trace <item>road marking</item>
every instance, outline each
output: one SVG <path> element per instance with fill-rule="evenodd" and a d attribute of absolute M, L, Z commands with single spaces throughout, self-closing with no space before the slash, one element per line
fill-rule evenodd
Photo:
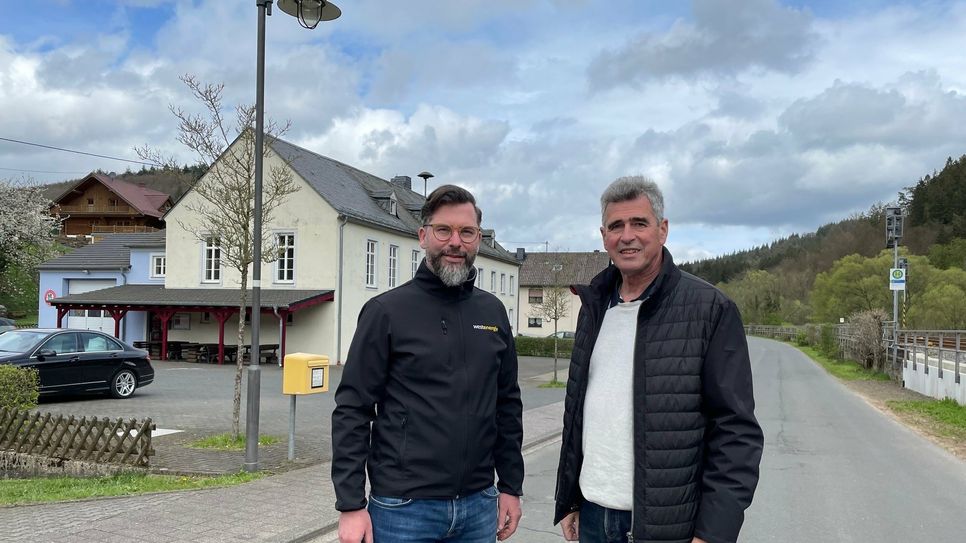
<path fill-rule="evenodd" d="M 160 428 L 152 431 L 152 437 L 156 437 L 183 432 L 182 430 L 170 429 L 166 429 Z M 131 436 L 137 436 L 138 432 L 133 429 L 128 431 Z M 115 433 L 119 436 L 121 436 L 124 434 L 124 430 L 119 430 Z"/>

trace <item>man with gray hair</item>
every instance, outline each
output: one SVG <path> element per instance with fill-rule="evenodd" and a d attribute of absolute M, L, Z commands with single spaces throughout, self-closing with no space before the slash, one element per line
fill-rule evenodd
<path fill-rule="evenodd" d="M 715 287 L 677 268 L 665 246 L 668 230 L 662 193 L 655 183 L 640 176 L 618 178 L 601 196 L 602 225 L 600 231 L 612 264 L 587 285 L 573 286 L 581 302 L 566 394 L 563 436 L 557 482 L 555 523 L 561 523 L 565 539 L 586 542 L 631 542 L 720 543 L 736 541 L 757 483 L 764 436 L 755 417 L 750 361 L 741 319 L 735 304 Z"/>

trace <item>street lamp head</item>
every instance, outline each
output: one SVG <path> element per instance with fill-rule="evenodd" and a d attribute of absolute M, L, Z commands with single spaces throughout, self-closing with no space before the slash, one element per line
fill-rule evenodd
<path fill-rule="evenodd" d="M 278 0 L 278 7 L 284 12 L 297 18 L 300 24 L 307 29 L 314 29 L 322 21 L 330 21 L 338 18 L 341 14 L 341 10 L 334 4 L 326 0 Z"/>
<path fill-rule="evenodd" d="M 427 183 L 428 179 L 434 177 L 434 175 L 427 171 L 424 171 L 416 175 L 424 180 L 424 197 L 426 197 L 426 193 Z"/>

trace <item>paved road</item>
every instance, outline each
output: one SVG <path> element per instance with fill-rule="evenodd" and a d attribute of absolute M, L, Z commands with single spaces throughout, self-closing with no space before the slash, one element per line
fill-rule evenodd
<path fill-rule="evenodd" d="M 740 541 L 750 543 L 779 542 L 798 543 L 833 542 L 838 543 L 861 542 L 966 541 L 966 524 L 963 520 L 963 493 L 966 488 L 966 464 L 910 431 L 865 403 L 790 345 L 750 337 L 758 413 L 766 438 L 760 485 L 754 503 L 748 512 Z M 527 456 L 524 528 L 513 541 L 531 543 L 563 542 L 556 527 L 551 527 L 554 480 L 560 445 L 554 443 Z"/>

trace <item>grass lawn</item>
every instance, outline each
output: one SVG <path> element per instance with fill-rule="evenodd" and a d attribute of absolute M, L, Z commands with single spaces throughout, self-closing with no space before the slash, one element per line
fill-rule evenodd
<path fill-rule="evenodd" d="M 230 433 L 225 433 L 206 437 L 192 442 L 188 444 L 189 447 L 203 449 L 232 450 L 241 450 L 245 448 L 246 442 L 246 437 L 242 434 L 233 439 Z M 263 446 L 277 443 L 281 440 L 276 436 L 263 435 L 259 437 L 259 445 Z"/>
<path fill-rule="evenodd" d="M 139 475 L 129 474 L 107 477 L 87 478 L 65 477 L 17 479 L 8 479 L 0 480 L 0 505 L 12 505 L 50 502 L 112 496 L 119 496 L 155 492 L 199 489 L 228 486 L 245 483 L 262 477 L 265 473 L 241 473 L 209 477 L 193 477 L 162 475 Z"/>

